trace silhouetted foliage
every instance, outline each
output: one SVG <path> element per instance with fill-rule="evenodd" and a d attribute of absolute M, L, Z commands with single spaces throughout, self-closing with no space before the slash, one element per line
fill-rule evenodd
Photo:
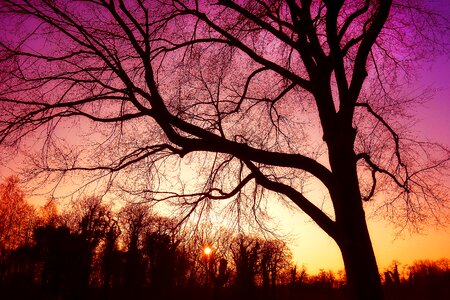
<path fill-rule="evenodd" d="M 188 298 L 201 298 L 224 299 L 229 296 L 256 295 L 260 285 L 263 271 L 273 278 L 272 283 L 277 283 L 274 266 L 281 266 L 281 258 L 290 258 L 290 253 L 283 243 L 242 235 L 234 237 L 229 233 L 219 231 L 215 232 L 210 228 L 190 232 L 189 226 L 181 230 L 175 221 L 152 213 L 147 205 L 128 204 L 116 214 L 97 197 L 86 197 L 72 205 L 60 216 L 54 202 L 47 202 L 39 212 L 39 218 L 32 229 L 33 233 L 28 243 L 9 250 L 6 263 L 2 265 L 3 275 L 0 285 L 4 295 L 14 295 L 14 299 L 26 299 L 32 295 L 38 299 L 86 299 L 100 297 L 106 299 L 119 299 L 123 297 L 142 299 L 151 294 L 154 299 L 176 299 L 181 295 Z M 207 244 L 211 246 L 211 252 L 207 255 L 202 251 Z"/>
<path fill-rule="evenodd" d="M 414 262 L 411 266 L 403 266 L 402 271 L 399 271 L 399 263 L 394 261 L 393 265 L 384 272 L 384 280 L 385 293 L 388 299 L 410 299 L 414 300 L 427 299 L 425 300 L 437 299 L 442 300 L 447 299 L 450 294 L 450 261 L 447 259 L 441 259 L 436 261 L 422 260 Z"/>
<path fill-rule="evenodd" d="M 235 287 L 241 299 L 249 299 L 254 298 L 256 274 L 257 272 L 260 247 L 260 240 L 242 235 L 235 239 L 231 246 L 232 255 L 236 269 Z"/>
<path fill-rule="evenodd" d="M 184 284 L 183 280 L 186 272 L 186 258 L 184 253 L 178 249 L 179 243 L 178 241 L 174 241 L 170 235 L 164 233 L 154 232 L 149 232 L 145 235 L 144 248 L 144 252 L 149 261 L 149 277 L 152 289 L 156 295 L 162 298 L 171 294 L 178 285 L 182 285 Z"/>
<path fill-rule="evenodd" d="M 19 185 L 19 181 L 17 177 L 12 176 L 5 179 L 0 185 L 0 281 L 6 280 L 18 272 L 21 268 L 20 263 L 21 251 L 25 251 L 31 241 L 32 232 L 35 220 L 35 212 L 33 207 L 25 201 L 25 196 Z M 19 252 L 14 251 L 21 248 Z"/>
<path fill-rule="evenodd" d="M 119 270 L 120 266 L 120 253 L 118 249 L 118 239 L 121 233 L 121 230 L 118 221 L 114 217 L 110 216 L 105 236 L 103 245 L 101 251 L 101 279 L 104 292 L 106 298 L 109 298 L 111 288 L 118 285 L 118 283 L 120 276 Z"/>
<path fill-rule="evenodd" d="M 63 226 L 55 227 L 49 225 L 35 228 L 34 235 L 37 270 L 36 275 L 45 294 L 56 298 L 61 295 L 67 298 L 75 298 L 85 296 L 87 292 L 86 273 L 86 259 L 85 244 L 81 236 L 75 233 L 71 233 L 68 227 Z"/>
<path fill-rule="evenodd" d="M 58 226 L 63 224 L 63 220 L 61 215 L 59 214 L 57 205 L 55 199 L 49 199 L 43 206 L 38 208 L 36 218 L 37 218 L 36 222 L 36 226 L 46 226 L 44 225 Z"/>
<path fill-rule="evenodd" d="M 4 251 L 13 250 L 28 243 L 31 239 L 32 229 L 34 225 L 35 212 L 33 207 L 25 200 L 25 196 L 19 185 L 19 179 L 14 176 L 9 176 L 0 186 L 0 256 Z"/>
<path fill-rule="evenodd" d="M 309 275 L 304 268 L 299 269 L 292 264 L 290 251 L 282 241 L 267 239 L 254 235 L 234 234 L 221 228 L 216 230 L 211 225 L 179 228 L 177 221 L 156 215 L 147 205 L 127 204 L 117 214 L 98 197 L 85 197 L 65 210 L 65 218 L 59 214 L 55 203 L 44 205 L 45 214 L 39 209 L 37 221 L 33 223 L 31 238 L 19 246 L 9 248 L 2 262 L 2 276 L 0 280 L 0 296 L 5 299 L 109 299 L 114 300 L 131 299 L 252 299 L 261 300 L 286 299 L 351 299 L 343 273 L 321 270 L 317 275 Z M 400 269 L 397 261 L 384 271 L 384 291 L 387 299 L 447 299 L 450 285 L 450 262 L 444 259 L 439 261 L 419 261 L 410 266 Z M 211 248 L 208 253 L 203 252 L 206 247 Z"/>
<path fill-rule="evenodd" d="M 150 223 L 149 207 L 145 205 L 133 204 L 128 204 L 119 212 L 119 219 L 124 229 L 124 243 L 126 251 L 124 282 L 126 288 L 132 291 L 138 291 L 144 286 L 145 280 L 145 273 L 146 271 L 143 257 L 142 246 L 143 235 Z"/>
<path fill-rule="evenodd" d="M 290 252 L 287 247 L 282 241 L 278 240 L 270 240 L 268 241 L 264 241 L 262 245 L 260 257 L 260 271 L 262 279 L 262 285 L 265 293 L 271 294 L 275 294 L 276 287 L 281 276 L 283 275 L 282 272 L 286 272 L 291 265 L 291 261 Z"/>

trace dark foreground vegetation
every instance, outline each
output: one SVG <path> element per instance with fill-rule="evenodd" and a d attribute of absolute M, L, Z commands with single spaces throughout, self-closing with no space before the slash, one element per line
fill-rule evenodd
<path fill-rule="evenodd" d="M 80 199 L 60 213 L 54 201 L 49 201 L 43 208 L 35 209 L 27 203 L 15 177 L 10 177 L 0 187 L 0 299 L 348 299 L 344 274 L 322 271 L 317 275 L 308 275 L 304 268 L 300 269 L 293 265 L 290 250 L 282 241 L 241 234 L 233 234 L 226 230 L 214 229 L 210 226 L 180 226 L 176 220 L 156 215 L 147 204 L 128 204 L 116 211 L 96 197 L 89 197 Z M 447 259 L 435 262 L 419 262 L 399 272 L 397 264 L 383 273 L 385 292 L 388 299 L 445 299 L 450 293 L 450 263 Z M 205 251 L 208 247 L 212 252 Z"/>

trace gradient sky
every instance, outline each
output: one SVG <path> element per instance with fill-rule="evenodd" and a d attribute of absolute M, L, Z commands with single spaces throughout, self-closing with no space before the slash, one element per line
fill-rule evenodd
<path fill-rule="evenodd" d="M 438 228 L 425 226 L 420 233 L 411 233 L 406 231 L 399 233 L 399 229 L 390 224 L 386 221 L 369 219 L 369 228 L 378 262 L 381 271 L 392 263 L 394 259 L 403 264 L 411 264 L 414 260 L 425 259 L 437 259 L 445 257 L 450 258 L 450 224 Z M 274 210 L 273 216 L 280 221 L 280 226 L 284 233 L 288 234 L 296 263 L 300 266 L 304 265 L 309 273 L 315 273 L 322 269 L 330 269 L 336 271 L 344 268 L 340 252 L 334 241 L 323 232 L 301 212 L 280 208 Z M 419 136 L 440 142 L 450 147 L 450 59 L 448 55 L 444 55 L 431 62 L 423 65 L 416 87 L 421 88 L 431 86 L 436 89 L 435 95 L 416 113 L 420 121 L 417 125 L 417 132 Z M 450 3 L 446 0 L 432 1 L 437 7 L 441 6 L 445 10 L 447 15 L 450 9 Z M 3 168 L 0 172 L 1 178 L 12 172 Z M 443 178 L 443 184 L 450 186 L 450 178 Z M 9 165 L 12 168 L 15 162 L 11 161 Z"/>

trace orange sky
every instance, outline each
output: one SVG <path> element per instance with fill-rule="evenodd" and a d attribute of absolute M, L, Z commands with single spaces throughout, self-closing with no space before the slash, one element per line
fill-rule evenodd
<path fill-rule="evenodd" d="M 371 236 L 380 271 L 389 266 L 393 260 L 398 260 L 402 265 L 411 264 L 416 260 L 426 259 L 435 260 L 442 258 L 450 258 L 450 226 L 446 226 L 441 228 L 424 228 L 421 233 L 412 233 L 408 231 L 404 231 L 399 234 L 399 230 L 386 221 L 376 220 L 369 219 L 369 229 Z M 304 265 L 309 273 L 315 274 L 321 269 L 337 271 L 344 269 L 342 260 L 339 249 L 334 241 L 318 228 L 312 221 L 308 221 L 305 216 L 297 212 L 284 212 L 281 225 L 285 233 L 289 234 L 291 248 L 295 257 L 295 261 L 300 267 Z"/>

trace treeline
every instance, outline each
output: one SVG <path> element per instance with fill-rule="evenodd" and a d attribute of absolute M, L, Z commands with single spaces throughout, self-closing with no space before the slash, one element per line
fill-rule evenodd
<path fill-rule="evenodd" d="M 117 211 L 98 197 L 88 197 L 79 199 L 62 211 L 52 200 L 38 210 L 28 204 L 16 178 L 10 176 L 0 186 L 0 299 L 7 299 L 298 299 L 347 299 L 344 272 L 321 271 L 316 275 L 307 274 L 306 269 L 293 266 L 291 252 L 283 241 L 241 234 L 234 234 L 227 230 L 215 229 L 211 226 L 198 224 L 179 226 L 178 221 L 155 214 L 147 204 L 127 204 Z M 445 299 L 450 293 L 450 263 L 447 259 L 435 262 L 421 261 L 400 271 L 396 263 L 382 274 L 387 299 Z"/>
<path fill-rule="evenodd" d="M 436 261 L 424 260 L 416 261 L 412 266 L 404 266 L 401 271 L 396 261 L 391 267 L 384 271 L 384 283 L 385 293 L 388 299 L 401 299 L 440 300 L 449 299 L 450 291 L 450 259 L 441 259 Z"/>
<path fill-rule="evenodd" d="M 198 224 L 179 226 L 178 221 L 155 214 L 147 204 L 127 204 L 117 211 L 97 197 L 88 197 L 78 200 L 61 212 L 54 201 L 49 201 L 43 208 L 35 209 L 28 203 L 19 187 L 17 178 L 9 177 L 0 186 L 0 216 L 2 221 L 0 227 L 0 298 L 5 299 L 187 299 L 272 299 L 287 292 L 283 287 L 296 283 L 316 285 L 321 281 L 326 285 L 329 281 L 329 276 L 307 277 L 305 270 L 297 271 L 293 265 L 291 252 L 283 241 L 241 234 L 234 234 L 227 230 L 215 229 L 211 226 Z"/>

